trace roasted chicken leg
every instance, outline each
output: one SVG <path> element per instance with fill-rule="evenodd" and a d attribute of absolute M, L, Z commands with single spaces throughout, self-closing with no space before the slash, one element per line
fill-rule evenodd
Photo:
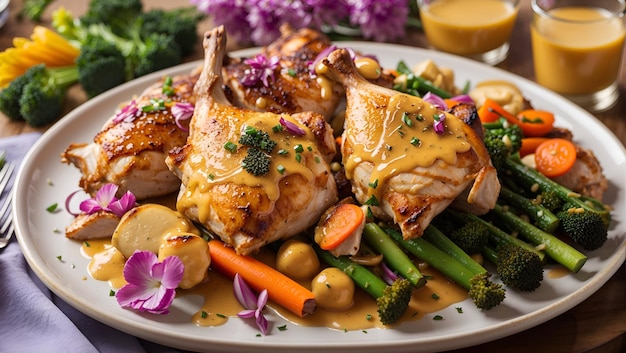
<path fill-rule="evenodd" d="M 328 163 L 337 152 L 332 131 L 322 115 L 314 113 L 276 114 L 269 112 L 258 112 L 233 106 L 226 98 L 222 83 L 222 66 L 226 45 L 226 34 L 222 26 L 206 33 L 204 38 L 205 60 L 201 76 L 195 88 L 196 106 L 190 125 L 190 134 L 186 145 L 172 150 L 166 160 L 168 166 L 183 180 L 177 201 L 177 210 L 201 224 L 241 254 L 251 254 L 267 243 L 292 236 L 315 224 L 324 210 L 337 201 L 337 188 Z M 261 139 L 261 144 L 249 143 L 250 137 Z"/>
<path fill-rule="evenodd" d="M 341 82 L 346 91 L 347 103 L 341 151 L 346 175 L 351 182 L 353 192 L 360 203 L 372 206 L 372 210 L 376 216 L 391 219 L 400 226 L 405 238 L 419 237 L 433 218 L 462 195 L 459 206 L 476 213 L 485 213 L 494 206 L 500 187 L 496 172 L 482 141 L 474 129 L 456 116 L 440 110 L 420 98 L 402 93 L 370 83 L 359 74 L 347 50 L 339 48 L 322 61 L 328 70 L 327 75 Z"/>
<path fill-rule="evenodd" d="M 199 68 L 188 74 L 172 77 L 171 85 L 163 78 L 149 87 L 122 110 L 109 119 L 98 134 L 94 138 L 92 143 L 72 143 L 61 155 L 62 162 L 75 165 L 81 172 L 80 186 L 93 196 L 104 184 L 113 183 L 119 186 L 118 196 L 129 190 L 139 199 L 166 195 L 178 191 L 181 181 L 170 171 L 165 163 L 165 156 L 171 148 L 183 145 L 186 141 L 188 133 L 177 125 L 172 112 L 173 105 L 177 103 L 194 103 L 193 88 L 199 76 Z M 164 94 L 164 85 L 171 86 L 172 93 Z"/>

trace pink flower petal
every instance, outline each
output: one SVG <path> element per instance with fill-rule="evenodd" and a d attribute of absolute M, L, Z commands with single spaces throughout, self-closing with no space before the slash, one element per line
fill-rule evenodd
<path fill-rule="evenodd" d="M 110 203 L 116 200 L 115 196 L 119 187 L 113 183 L 109 183 L 102 186 L 96 193 L 95 200 L 104 208 L 108 207 Z"/>
<path fill-rule="evenodd" d="M 108 205 L 108 209 L 117 216 L 121 218 L 124 214 L 134 207 L 136 203 L 136 197 L 128 190 L 120 199 L 112 202 Z"/>
<path fill-rule="evenodd" d="M 79 208 L 83 213 L 90 214 L 100 211 L 104 209 L 95 199 L 89 199 L 82 201 L 79 206 Z"/>
<path fill-rule="evenodd" d="M 152 268 L 158 261 L 157 257 L 154 253 L 147 251 L 136 250 L 126 262 L 123 271 L 124 277 L 128 283 L 138 286 L 143 286 L 152 280 Z"/>
<path fill-rule="evenodd" d="M 124 268 L 124 277 L 128 283 L 116 292 L 116 298 L 120 306 L 127 308 L 158 314 L 167 314 L 176 294 L 176 289 L 182 278 L 184 270 L 184 266 L 181 260 L 175 256 L 168 256 L 163 262 L 159 262 L 157 257 L 153 252 L 137 250 L 127 261 Z"/>
<path fill-rule="evenodd" d="M 184 271 L 184 265 L 182 261 L 176 256 L 167 256 L 159 266 L 162 265 L 163 269 L 161 275 L 160 280 L 162 287 L 169 289 L 176 289 L 180 283 L 183 277 Z"/>

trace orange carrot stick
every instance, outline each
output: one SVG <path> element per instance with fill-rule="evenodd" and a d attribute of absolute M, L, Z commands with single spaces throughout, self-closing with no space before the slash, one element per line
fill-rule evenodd
<path fill-rule="evenodd" d="M 561 176 L 570 170 L 576 161 L 576 148 L 574 144 L 568 140 L 560 138 L 552 138 L 538 146 L 535 152 L 535 160 L 537 170 L 549 178 Z"/>
<path fill-rule="evenodd" d="M 363 210 L 357 205 L 348 203 L 344 203 L 335 207 L 323 222 L 322 227 L 323 236 L 319 243 L 320 247 L 325 250 L 332 250 L 336 248 L 356 231 L 363 222 L 365 217 Z"/>
<path fill-rule="evenodd" d="M 211 258 L 211 267 L 220 272 L 232 278 L 238 273 L 249 285 L 253 289 L 258 292 L 266 289 L 268 293 L 269 299 L 282 306 L 286 309 L 301 317 L 313 313 L 316 309 L 314 294 L 310 291 L 280 272 L 258 260 L 252 257 L 237 254 L 233 248 L 228 246 L 224 242 L 217 240 L 209 240 L 209 251 Z"/>

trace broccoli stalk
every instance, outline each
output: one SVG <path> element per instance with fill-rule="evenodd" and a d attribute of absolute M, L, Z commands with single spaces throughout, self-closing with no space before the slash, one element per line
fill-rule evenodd
<path fill-rule="evenodd" d="M 477 222 L 482 223 L 487 229 L 489 233 L 489 238 L 496 248 L 497 247 L 507 244 L 511 244 L 520 247 L 537 254 L 542 262 L 544 262 L 546 256 L 544 252 L 538 250 L 533 246 L 527 243 L 522 240 L 512 236 L 491 223 L 482 218 L 472 214 L 459 212 L 448 208 L 442 213 L 445 215 L 456 218 L 464 223 Z"/>
<path fill-rule="evenodd" d="M 313 246 L 319 258 L 328 264 L 341 270 L 345 273 L 362 289 L 375 299 L 378 307 L 379 318 L 384 325 L 392 324 L 396 322 L 403 316 L 407 309 L 412 296 L 413 286 L 408 279 L 400 278 L 395 280 L 393 284 L 388 285 L 379 277 L 365 267 L 352 261 L 346 256 L 336 257 L 313 243 Z"/>
<path fill-rule="evenodd" d="M 558 228 L 559 220 L 554 213 L 540 203 L 532 200 L 511 190 L 505 186 L 501 186 L 499 197 L 499 202 L 510 205 L 529 217 L 537 227 L 547 232 L 552 233 Z"/>
<path fill-rule="evenodd" d="M 608 229 L 611 219 L 610 213 L 601 202 L 590 197 L 583 196 L 574 192 L 562 185 L 548 178 L 537 171 L 522 164 L 518 158 L 508 158 L 505 163 L 510 176 L 527 187 L 537 186 L 539 192 L 555 193 L 563 202 L 562 211 L 555 213 L 559 220 L 559 229 L 569 236 L 576 242 L 588 250 L 594 250 L 603 245 L 607 238 Z"/>
<path fill-rule="evenodd" d="M 483 224 L 487 229 L 489 233 L 489 244 L 482 249 L 481 253 L 484 255 L 496 265 L 496 269 L 502 280 L 506 284 L 525 291 L 531 291 L 539 287 L 543 278 L 543 264 L 545 260 L 545 253 L 536 249 L 535 247 L 507 233 L 493 224 L 480 217 L 447 209 L 444 214 L 467 223 L 477 222 Z"/>
<path fill-rule="evenodd" d="M 426 280 L 422 274 L 413 262 L 393 240 L 375 223 L 367 223 L 364 228 L 363 238 L 372 248 L 382 254 L 384 260 L 389 266 L 403 277 L 407 279 L 416 287 L 420 287 L 426 285 Z"/>
<path fill-rule="evenodd" d="M 525 239 L 535 245 L 543 247 L 543 251 L 551 258 L 573 272 L 578 272 L 586 262 L 587 256 L 577 250 L 557 237 L 534 226 L 500 205 L 497 204 L 490 212 L 493 221 L 506 228 L 517 231 Z"/>
<path fill-rule="evenodd" d="M 456 246 L 450 240 L 442 239 L 438 246 L 434 245 L 424 237 L 405 240 L 400 232 L 393 229 L 387 229 L 383 230 L 393 239 L 411 254 L 424 261 L 437 270 L 461 286 L 468 290 L 468 295 L 473 301 L 477 308 L 484 310 L 488 310 L 493 308 L 500 304 L 505 298 L 505 289 L 499 284 L 490 281 L 491 274 L 483 267 L 466 254 L 463 250 Z M 435 238 L 446 237 L 440 232 L 434 226 L 430 225 L 427 230 L 431 239 Z M 472 264 L 468 266 L 457 260 L 457 257 L 466 257 Z M 443 249 L 437 247 L 441 245 Z"/>

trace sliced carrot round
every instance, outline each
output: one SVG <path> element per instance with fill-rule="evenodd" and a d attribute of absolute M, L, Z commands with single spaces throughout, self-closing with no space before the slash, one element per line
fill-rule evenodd
<path fill-rule="evenodd" d="M 539 137 L 547 135 L 553 128 L 555 119 L 553 113 L 546 111 L 531 109 L 524 110 L 517 114 L 517 123 L 520 127 L 525 137 Z"/>
<path fill-rule="evenodd" d="M 363 210 L 357 205 L 348 203 L 344 203 L 337 206 L 328 216 L 324 221 L 322 225 L 323 229 L 322 231 L 323 235 L 319 242 L 320 247 L 325 250 L 332 250 L 336 248 L 356 231 L 363 222 L 365 216 Z"/>
<path fill-rule="evenodd" d="M 550 178 L 561 176 L 569 171 L 573 166 L 576 160 L 576 147 L 571 141 L 560 138 L 552 138 L 542 143 L 536 148 L 535 155 L 536 168 L 540 172 Z"/>
<path fill-rule="evenodd" d="M 539 145 L 544 142 L 550 139 L 551 138 L 543 137 L 528 137 L 526 138 L 522 138 L 521 142 L 521 146 L 519 152 L 521 157 L 523 157 L 527 155 L 535 153 L 536 150 Z"/>

